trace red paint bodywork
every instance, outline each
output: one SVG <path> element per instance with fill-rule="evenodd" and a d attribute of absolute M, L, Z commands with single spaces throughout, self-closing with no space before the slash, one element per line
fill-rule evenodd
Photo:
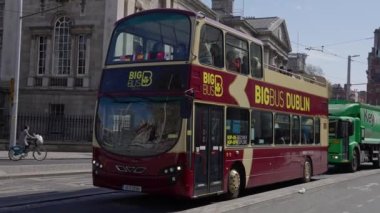
<path fill-rule="evenodd" d="M 94 186 L 98 186 L 121 190 L 123 185 L 134 185 L 142 187 L 142 192 L 160 194 L 181 196 L 190 198 L 194 196 L 194 153 L 190 154 L 192 162 L 188 162 L 188 154 L 184 153 L 167 153 L 157 156 L 142 158 L 131 158 L 112 154 L 100 148 L 93 147 L 93 157 L 96 162 L 100 162 L 104 167 L 101 169 L 94 166 L 93 173 Z M 236 162 L 242 162 L 244 151 L 253 150 L 253 157 L 252 161 L 251 174 L 247 175 L 249 179 L 247 183 L 246 187 L 251 187 L 300 178 L 303 176 L 303 166 L 306 159 L 310 158 L 312 162 L 313 173 L 314 175 L 326 172 L 327 168 L 327 148 L 320 145 L 295 145 L 291 146 L 268 146 L 262 147 L 258 146 L 243 148 L 225 148 L 224 152 L 223 167 L 223 186 L 225 193 L 227 190 L 228 172 Z M 322 115 L 327 116 L 327 102 L 326 98 L 321 97 L 275 85 L 270 84 L 254 79 L 250 78 L 245 88 L 244 92 L 247 96 L 251 107 L 255 107 L 279 111 L 312 115 Z M 189 86 L 194 92 L 194 99 L 204 101 L 230 105 L 237 105 L 238 103 L 234 97 L 229 93 L 229 86 L 235 80 L 236 75 L 195 65 L 191 65 L 191 70 Z M 310 111 L 304 112 L 272 106 L 263 105 L 255 103 L 255 85 L 259 85 L 311 98 L 310 99 Z M 203 90 L 203 78 L 204 72 L 221 76 L 223 80 L 222 88 L 223 93 L 220 97 L 209 95 L 204 95 Z M 141 174 L 132 174 L 118 171 L 114 165 L 123 165 L 141 167 L 147 168 L 145 172 Z M 163 173 L 164 168 L 180 165 L 183 169 L 175 175 L 169 175 Z M 172 182 L 171 178 L 175 176 L 176 181 Z M 148 95 L 152 92 L 146 91 Z"/>

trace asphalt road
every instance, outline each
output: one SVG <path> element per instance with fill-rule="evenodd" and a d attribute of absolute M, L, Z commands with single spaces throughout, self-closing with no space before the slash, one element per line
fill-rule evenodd
<path fill-rule="evenodd" d="M 0 212 L 36 212 L 40 213 L 49 212 L 79 212 L 84 213 L 89 212 L 93 213 L 102 212 L 182 212 L 227 212 L 294 213 L 332 212 L 343 213 L 349 213 L 358 212 L 362 213 L 379 212 L 380 206 L 380 170 L 365 169 L 356 173 L 335 173 L 318 176 L 313 182 L 304 184 L 294 181 L 257 188 L 247 191 L 242 198 L 227 201 L 219 197 L 213 197 L 194 200 L 184 200 L 173 198 L 154 196 L 96 188 L 92 186 L 92 180 L 90 174 L 56 176 L 9 179 L 5 179 L 0 182 Z M 301 189 L 306 189 L 304 193 L 298 193 Z"/>
<path fill-rule="evenodd" d="M 25 159 L 17 161 L 12 161 L 8 159 L 0 159 L 0 166 L 4 166 L 15 165 L 15 166 L 20 165 L 36 165 L 55 164 L 64 164 L 87 163 L 91 164 L 91 159 L 46 159 L 42 161 L 37 161 L 33 159 Z"/>

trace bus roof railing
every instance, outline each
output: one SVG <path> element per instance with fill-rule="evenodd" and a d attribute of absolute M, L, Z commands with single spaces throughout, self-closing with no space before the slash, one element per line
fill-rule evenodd
<path fill-rule="evenodd" d="M 327 83 L 326 79 L 324 77 L 320 76 L 314 76 L 306 74 L 299 73 L 295 73 L 272 65 L 266 64 L 264 64 L 265 67 L 272 71 L 280 73 L 288 76 L 293 77 L 297 79 L 303 80 L 310 83 L 317 84 L 317 85 L 325 87 Z M 317 77 L 319 78 L 321 79 L 317 79 Z M 306 76 L 307 75 L 309 76 Z"/>

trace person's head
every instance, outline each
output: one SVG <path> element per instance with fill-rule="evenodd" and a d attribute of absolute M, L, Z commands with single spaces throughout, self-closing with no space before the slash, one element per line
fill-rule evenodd
<path fill-rule="evenodd" d="M 182 44 L 179 44 L 175 47 L 174 52 L 174 59 L 184 59 L 186 57 L 187 53 L 186 47 L 185 44 L 181 43 Z"/>
<path fill-rule="evenodd" d="M 29 130 L 29 126 L 27 125 L 25 125 L 24 128 L 24 130 Z"/>

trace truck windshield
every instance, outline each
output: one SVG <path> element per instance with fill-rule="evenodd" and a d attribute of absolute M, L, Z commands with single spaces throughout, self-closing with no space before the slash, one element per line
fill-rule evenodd
<path fill-rule="evenodd" d="M 96 126 L 95 130 L 97 139 L 101 146 L 108 151 L 117 154 L 134 157 L 142 157 L 155 155 L 163 153 L 167 151 L 175 145 L 179 137 L 181 125 L 180 106 L 180 102 L 175 100 L 171 101 L 161 101 L 138 98 L 130 98 L 100 97 L 99 102 L 96 120 Z"/>
<path fill-rule="evenodd" d="M 329 123 L 329 137 L 332 138 L 337 138 L 337 131 L 338 127 L 337 129 L 338 121 L 336 120 L 330 120 Z"/>
<path fill-rule="evenodd" d="M 189 56 L 189 48 L 191 33 L 191 22 L 189 16 L 184 14 L 171 11 L 165 12 L 161 11 L 161 12 L 150 13 L 142 15 L 136 15 L 122 21 L 116 26 L 112 36 L 106 62 L 107 65 L 114 64 L 137 63 L 146 62 L 169 61 L 179 61 L 188 60 Z"/>

